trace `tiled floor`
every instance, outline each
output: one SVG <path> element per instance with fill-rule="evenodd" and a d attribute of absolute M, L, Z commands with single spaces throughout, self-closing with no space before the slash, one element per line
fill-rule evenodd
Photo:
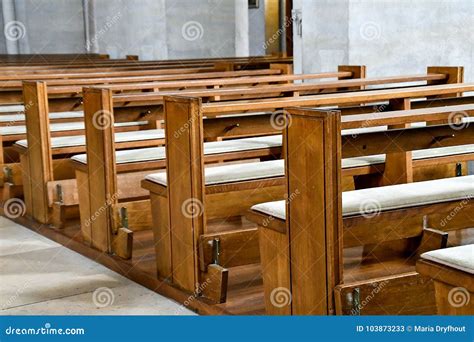
<path fill-rule="evenodd" d="M 5 315 L 19 314 L 24 315 L 185 315 L 195 314 L 177 303 L 143 287 L 93 261 L 0 216 L 0 314 Z"/>

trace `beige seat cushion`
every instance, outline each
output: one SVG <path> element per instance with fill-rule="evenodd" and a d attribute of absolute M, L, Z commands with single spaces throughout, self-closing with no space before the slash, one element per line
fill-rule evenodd
<path fill-rule="evenodd" d="M 395 185 L 343 192 L 342 197 L 343 216 L 346 217 L 364 214 L 369 206 L 371 210 L 384 211 L 452 201 L 457 200 L 461 200 L 474 197 L 474 176 L 459 177 Z M 285 206 L 285 201 L 275 201 L 256 205 L 251 208 L 253 210 L 282 219 L 286 219 Z"/>
<path fill-rule="evenodd" d="M 164 139 L 164 129 L 154 129 L 152 130 L 147 130 L 127 132 L 121 132 L 115 133 L 115 142 L 120 142 L 137 141 L 159 139 Z M 81 146 L 85 146 L 85 135 L 78 135 L 74 136 L 57 137 L 51 138 L 51 148 L 61 148 Z M 28 144 L 26 139 L 15 142 L 16 144 L 26 148 Z M 117 123 L 116 127 L 122 126 L 127 126 L 128 123 Z M 140 124 L 146 124 L 146 122 L 140 123 L 135 123 L 134 121 L 133 125 Z"/>
<path fill-rule="evenodd" d="M 247 181 L 266 178 L 279 177 L 283 176 L 284 168 L 283 160 L 275 160 L 271 161 L 233 164 L 220 166 L 211 166 L 205 168 L 205 185 L 211 185 L 243 181 Z M 161 172 L 148 175 L 145 178 L 160 185 L 167 186 L 167 176 L 165 172 Z"/>
<path fill-rule="evenodd" d="M 282 145 L 282 138 L 279 134 L 273 136 L 269 136 L 252 138 L 234 139 L 222 141 L 204 143 L 204 154 L 208 155 L 225 153 L 256 150 L 260 149 L 278 147 Z M 165 151 L 163 147 L 156 148 L 146 148 L 123 151 L 116 151 L 116 160 L 117 164 L 121 164 L 137 162 L 147 162 L 165 159 Z M 72 159 L 78 162 L 85 164 L 88 162 L 85 154 L 73 156 Z"/>
<path fill-rule="evenodd" d="M 49 114 L 49 118 L 53 120 L 66 119 L 76 119 L 83 118 L 83 112 L 81 111 L 70 111 L 66 112 L 54 112 Z M 25 121 L 25 114 L 3 114 L 5 115 L 0 115 L 0 122 L 9 122 L 13 123 L 19 121 Z"/>
<path fill-rule="evenodd" d="M 20 112 L 24 112 L 25 108 L 24 105 L 4 105 L 0 106 L 0 113 L 11 113 Z"/>
<path fill-rule="evenodd" d="M 229 183 L 242 181 L 284 176 L 284 160 L 276 160 L 274 161 L 269 161 L 254 163 L 235 164 L 212 167 L 206 167 L 205 172 L 205 179 L 206 185 Z M 474 144 L 471 145 L 457 146 L 416 151 L 414 153 L 414 159 L 421 159 L 460 154 L 467 153 L 474 153 Z M 346 168 L 366 166 L 385 162 L 385 155 L 370 156 L 342 159 L 342 167 Z M 166 173 L 159 173 L 148 175 L 146 178 L 151 181 L 166 186 L 167 184 Z M 124 153 L 130 153 L 131 157 L 136 156 L 130 151 L 124 151 Z M 162 158 L 165 158 L 163 151 Z"/>
<path fill-rule="evenodd" d="M 442 249 L 430 251 L 425 253 L 421 255 L 421 258 L 427 260 L 434 262 L 456 269 L 472 274 L 474 274 L 474 244 L 469 244 L 471 245 L 467 245 Z"/>

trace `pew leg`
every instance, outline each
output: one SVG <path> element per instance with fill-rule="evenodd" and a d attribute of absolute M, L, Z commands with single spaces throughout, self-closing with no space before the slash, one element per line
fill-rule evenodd
<path fill-rule="evenodd" d="M 3 185 L 2 191 L 2 195 L 3 201 L 6 201 L 10 199 L 17 198 L 23 198 L 23 187 L 21 186 L 15 185 L 11 183 L 7 182 Z"/>
<path fill-rule="evenodd" d="M 271 315 L 291 315 L 291 299 L 290 284 L 288 239 L 286 235 L 267 228 L 259 227 L 260 253 L 263 277 L 264 293 L 265 306 L 266 314 Z"/>
<path fill-rule="evenodd" d="M 26 206 L 25 215 L 28 217 L 33 217 L 33 203 L 32 199 L 30 179 L 28 175 L 29 166 L 29 162 L 28 158 L 25 154 L 21 154 L 20 158 L 20 162 L 22 173 L 22 178 L 24 198 L 25 208 Z"/>
<path fill-rule="evenodd" d="M 112 252 L 116 255 L 124 259 L 129 259 L 132 257 L 133 245 L 133 232 L 126 228 L 119 228 L 116 234 L 113 235 L 112 240 Z"/>
<path fill-rule="evenodd" d="M 157 273 L 159 278 L 169 281 L 172 281 L 171 245 L 171 235 L 169 227 L 168 212 L 168 201 L 166 197 L 161 196 L 151 193 L 150 196 L 152 210 L 154 214 L 152 216 L 152 226 L 154 241 L 156 260 Z"/>
<path fill-rule="evenodd" d="M 55 228 L 61 229 L 64 228 L 68 220 L 73 218 L 77 218 L 79 214 L 79 209 L 78 205 L 65 205 L 59 202 L 53 202 L 51 210 L 52 211 L 51 218 L 51 225 Z"/>
<path fill-rule="evenodd" d="M 228 280 L 228 270 L 219 265 L 215 264 L 212 264 L 207 267 L 207 272 L 203 272 L 201 275 L 201 281 L 200 286 L 201 294 L 205 297 L 216 303 L 223 303 L 226 301 Z"/>
<path fill-rule="evenodd" d="M 81 226 L 81 230 L 84 243 L 91 245 L 92 241 L 91 222 L 92 218 L 91 215 L 89 201 L 89 186 L 87 173 L 77 170 L 76 171 L 76 178 L 78 191 L 79 209 Z"/>
<path fill-rule="evenodd" d="M 452 290 L 459 287 L 455 286 L 436 280 L 434 282 L 436 304 L 437 308 L 437 315 L 472 315 L 474 312 L 474 293 L 470 292 L 468 298 L 469 302 L 465 305 L 457 307 L 453 306 L 448 299 L 452 296 Z"/>

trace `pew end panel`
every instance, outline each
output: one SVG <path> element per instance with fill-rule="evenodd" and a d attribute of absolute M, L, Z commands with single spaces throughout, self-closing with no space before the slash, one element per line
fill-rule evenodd
<path fill-rule="evenodd" d="M 438 250 L 422 254 L 417 263 L 416 268 L 419 273 L 433 280 L 434 284 L 437 312 L 440 315 L 474 315 L 474 283 L 473 244 L 449 248 L 442 250 Z"/>
<path fill-rule="evenodd" d="M 180 181 L 170 181 L 167 187 L 168 209 L 168 221 L 171 233 L 171 240 L 172 246 L 171 255 L 173 268 L 172 273 L 173 283 L 191 293 L 200 293 L 199 288 L 201 275 L 198 271 L 198 237 L 205 231 L 204 208 L 204 193 L 203 136 L 203 130 L 201 110 L 201 103 L 199 99 L 179 97 L 165 97 L 165 126 L 167 173 L 167 179 Z"/>

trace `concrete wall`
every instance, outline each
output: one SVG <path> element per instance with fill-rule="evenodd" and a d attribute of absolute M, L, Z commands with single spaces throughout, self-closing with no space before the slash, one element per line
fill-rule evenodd
<path fill-rule="evenodd" d="M 303 18 L 303 37 L 300 49 L 294 49 L 303 56 L 297 56 L 303 72 L 312 72 L 333 70 L 338 63 L 367 64 L 369 76 L 376 76 L 425 72 L 427 65 L 465 65 L 466 81 L 474 81 L 474 0 L 300 0 Z"/>
<path fill-rule="evenodd" d="M 24 33 L 21 39 L 9 40 L 4 35 L 0 35 L 0 49 L 12 53 L 55 53 L 92 52 L 109 53 L 113 58 L 123 57 L 128 54 L 137 54 L 142 59 L 191 58 L 196 57 L 245 56 L 249 54 L 249 26 L 248 17 L 249 13 L 247 0 L 20 0 L 2 0 L 1 27 L 14 20 L 21 23 Z M 253 37 L 252 44 L 263 45 L 263 38 L 260 43 Z"/>
<path fill-rule="evenodd" d="M 264 55 L 266 54 L 264 46 L 265 42 L 265 1 L 259 1 L 259 8 L 251 8 L 248 15 L 249 21 L 249 54 L 252 56 Z"/>

